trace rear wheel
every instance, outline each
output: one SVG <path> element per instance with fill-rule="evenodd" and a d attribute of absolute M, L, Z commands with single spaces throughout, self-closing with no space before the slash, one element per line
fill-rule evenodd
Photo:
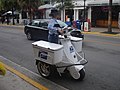
<path fill-rule="evenodd" d="M 37 64 L 37 68 L 41 76 L 46 77 L 44 78 L 48 78 L 52 76 L 55 71 L 55 67 L 46 63 L 42 62 L 38 62 Z"/>
<path fill-rule="evenodd" d="M 28 40 L 32 40 L 33 38 L 32 34 L 29 32 L 28 31 L 26 35 Z"/>

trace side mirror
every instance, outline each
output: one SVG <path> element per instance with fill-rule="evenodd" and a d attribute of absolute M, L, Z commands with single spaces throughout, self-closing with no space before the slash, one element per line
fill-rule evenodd
<path fill-rule="evenodd" d="M 54 27 L 60 27 L 60 25 L 58 24 L 54 24 Z"/>

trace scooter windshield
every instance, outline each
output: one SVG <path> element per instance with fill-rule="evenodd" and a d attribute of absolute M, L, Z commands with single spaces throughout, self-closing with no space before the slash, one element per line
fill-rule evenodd
<path fill-rule="evenodd" d="M 60 21 L 62 20 L 57 20 L 57 21 L 61 28 L 67 27 L 68 25 L 64 22 Z"/>

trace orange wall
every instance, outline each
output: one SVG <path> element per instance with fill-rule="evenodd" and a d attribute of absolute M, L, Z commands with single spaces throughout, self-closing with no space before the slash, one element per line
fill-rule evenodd
<path fill-rule="evenodd" d="M 96 22 L 96 26 L 104 27 L 108 27 L 108 21 L 106 20 L 97 20 Z M 112 21 L 112 27 L 114 27 L 118 28 L 118 21 Z"/>

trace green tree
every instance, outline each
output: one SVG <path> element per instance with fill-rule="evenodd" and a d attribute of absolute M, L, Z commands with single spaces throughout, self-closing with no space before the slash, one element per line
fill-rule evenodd
<path fill-rule="evenodd" d="M 14 13 L 13 12 L 17 9 L 19 8 L 18 4 L 16 0 L 0 0 L 0 6 L 1 10 L 8 11 L 8 10 L 12 11 L 13 21 L 13 25 L 14 23 Z M 8 18 L 9 18 L 9 17 L 8 16 Z"/>
<path fill-rule="evenodd" d="M 7 10 L 11 10 L 14 6 L 17 10 L 19 8 L 18 4 L 16 0 L 0 0 L 0 8 L 7 11 Z"/>
<path fill-rule="evenodd" d="M 39 0 L 17 0 L 18 3 L 22 11 L 23 10 L 27 12 L 28 12 L 30 19 L 31 22 L 35 9 L 36 11 L 41 3 L 41 1 Z"/>
<path fill-rule="evenodd" d="M 2 5 L 3 0 L 0 0 L 0 12 L 3 8 L 3 3 Z"/>

